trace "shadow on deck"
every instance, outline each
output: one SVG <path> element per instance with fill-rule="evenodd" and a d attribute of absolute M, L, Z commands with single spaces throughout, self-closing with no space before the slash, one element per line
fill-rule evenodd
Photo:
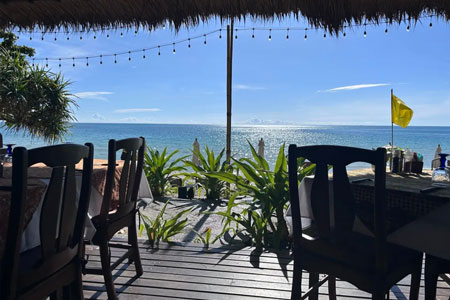
<path fill-rule="evenodd" d="M 119 299 L 209 299 L 214 300 L 227 299 L 290 299 L 290 293 L 292 273 L 292 260 L 288 251 L 276 253 L 271 252 L 255 253 L 251 247 L 241 248 L 216 245 L 205 251 L 200 244 L 173 245 L 161 244 L 158 250 L 148 249 L 146 245 L 141 243 L 140 253 L 144 270 L 144 274 L 139 278 L 135 278 L 134 265 L 123 265 L 113 273 L 115 277 L 115 284 Z M 103 277 L 98 275 L 85 275 L 84 280 L 84 294 L 86 299 L 107 299 L 106 291 L 103 282 Z M 370 299 L 370 295 L 359 290 L 347 282 L 337 280 L 337 299 Z M 391 289 L 390 299 L 408 299 L 410 278 L 405 278 Z M 437 295 L 439 299 L 450 299 L 450 277 L 444 277 L 439 279 Z M 89 265 L 93 267 L 100 267 L 100 260 L 98 250 L 87 250 L 89 256 Z M 326 282 L 320 289 L 319 299 L 328 299 Z M 302 282 L 303 290 L 307 290 L 308 274 L 304 273 Z M 112 260 L 119 255 L 120 250 L 112 251 Z M 423 300 L 423 277 L 421 285 L 421 297 Z"/>

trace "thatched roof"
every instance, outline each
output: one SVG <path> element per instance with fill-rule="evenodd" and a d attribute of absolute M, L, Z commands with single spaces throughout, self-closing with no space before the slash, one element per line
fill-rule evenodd
<path fill-rule="evenodd" d="M 421 15 L 435 15 L 446 20 L 450 20 L 450 0 L 57 0 L 36 0 L 32 1 L 22 0 L 0 0 L 0 28 L 7 29 L 15 27 L 29 30 L 39 26 L 44 31 L 64 28 L 93 29 L 99 30 L 105 27 L 142 26 L 151 30 L 167 22 L 177 28 L 183 25 L 191 26 L 214 17 L 226 21 L 232 18 L 239 19 L 254 18 L 264 20 L 270 20 L 293 15 L 297 17 L 306 17 L 312 26 L 325 28 L 333 32 L 339 31 L 346 23 L 377 22 L 387 20 L 391 22 L 400 22 L 410 18 L 414 21 Z"/>

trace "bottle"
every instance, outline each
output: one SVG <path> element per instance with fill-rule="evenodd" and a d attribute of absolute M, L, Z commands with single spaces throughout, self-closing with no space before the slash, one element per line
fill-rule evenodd
<path fill-rule="evenodd" d="M 446 160 L 446 156 L 450 154 L 440 153 L 440 167 L 435 169 L 432 174 L 432 186 L 442 187 L 446 188 L 450 187 L 450 169 L 445 167 Z"/>

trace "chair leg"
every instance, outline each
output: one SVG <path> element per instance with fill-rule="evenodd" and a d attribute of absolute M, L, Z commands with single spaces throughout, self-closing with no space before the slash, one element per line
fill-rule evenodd
<path fill-rule="evenodd" d="M 427 254 L 425 261 L 425 300 L 435 300 L 436 298 L 436 292 L 437 284 L 439 273 L 438 268 L 438 264 L 437 260 L 432 257 L 428 255 Z"/>
<path fill-rule="evenodd" d="M 131 245 L 133 249 L 133 256 L 132 261 L 134 261 L 137 275 L 138 277 L 142 275 L 143 273 L 143 269 L 140 257 L 139 251 L 139 247 L 137 237 L 137 235 L 136 222 L 134 218 L 131 225 L 128 229 L 128 236 L 129 242 Z"/>
<path fill-rule="evenodd" d="M 100 255 L 101 259 L 102 271 L 104 278 L 105 284 L 107 291 L 108 299 L 111 300 L 116 300 L 118 299 L 116 295 L 112 274 L 110 262 L 109 251 L 108 243 L 105 239 L 99 243 L 100 249 Z"/>
<path fill-rule="evenodd" d="M 300 299 L 302 294 L 301 290 L 302 278 L 302 270 L 300 261 L 299 257 L 295 257 L 299 255 L 294 254 L 294 261 L 293 272 L 292 285 L 291 296 L 291 300 L 296 300 Z"/>
<path fill-rule="evenodd" d="M 319 273 L 311 272 L 309 274 L 309 288 L 313 287 L 315 285 L 319 282 Z M 318 300 L 318 288 L 317 288 L 313 291 L 312 291 L 308 298 L 310 300 Z"/>
<path fill-rule="evenodd" d="M 336 277 L 332 276 L 328 276 L 328 288 L 329 300 L 335 300 L 337 299 L 336 290 Z"/>
<path fill-rule="evenodd" d="M 410 293 L 410 300 L 418 300 L 419 298 L 420 283 L 421 275 L 421 264 L 416 268 L 417 270 L 411 274 Z"/>

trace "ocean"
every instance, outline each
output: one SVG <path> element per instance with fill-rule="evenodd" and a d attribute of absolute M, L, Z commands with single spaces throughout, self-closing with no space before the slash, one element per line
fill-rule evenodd
<path fill-rule="evenodd" d="M 370 149 L 386 145 L 391 141 L 391 126 L 264 126 L 232 126 L 232 155 L 238 158 L 251 156 L 247 140 L 253 144 L 256 149 L 260 138 L 265 140 L 265 156 L 270 165 L 274 165 L 280 145 L 286 142 L 286 154 L 288 144 L 306 145 L 323 144 L 351 146 Z M 145 136 L 148 145 L 161 150 L 165 147 L 170 151 L 179 150 L 179 155 L 192 155 L 191 151 L 193 142 L 197 137 L 202 150 L 206 144 L 217 153 L 226 146 L 226 126 L 213 125 L 148 124 L 121 124 L 75 123 L 70 130 L 70 134 L 66 136 L 64 142 L 82 143 L 91 142 L 95 145 L 95 158 L 107 158 L 107 141 L 112 138 L 119 139 L 131 137 Z M 443 152 L 450 152 L 450 127 L 413 126 L 405 128 L 394 127 L 394 144 L 403 148 L 408 148 L 423 155 L 425 168 L 429 168 L 437 145 L 440 144 Z M 46 145 L 43 141 L 38 139 L 32 139 L 22 133 L 14 134 L 7 132 L 0 130 L 3 135 L 4 144 L 12 143 L 30 148 Z"/>

